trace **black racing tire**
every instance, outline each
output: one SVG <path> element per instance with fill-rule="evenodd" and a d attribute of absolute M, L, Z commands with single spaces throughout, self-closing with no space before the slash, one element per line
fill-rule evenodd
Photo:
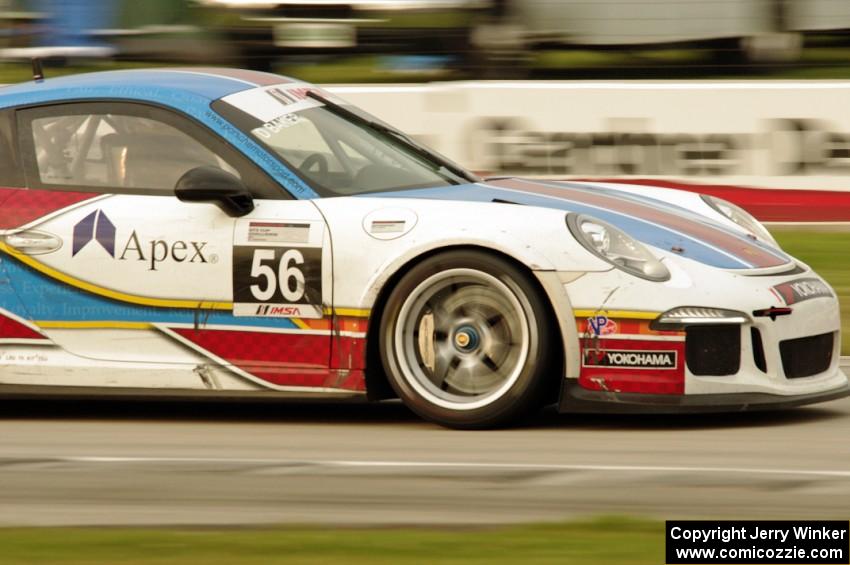
<path fill-rule="evenodd" d="M 379 333 L 381 359 L 391 385 L 403 402 L 421 417 L 444 426 L 461 429 L 484 429 L 510 424 L 542 406 L 545 394 L 556 375 L 551 374 L 554 357 L 560 350 L 551 330 L 550 311 L 531 275 L 497 255 L 471 250 L 455 250 L 429 257 L 404 274 L 393 289 L 382 314 Z"/>

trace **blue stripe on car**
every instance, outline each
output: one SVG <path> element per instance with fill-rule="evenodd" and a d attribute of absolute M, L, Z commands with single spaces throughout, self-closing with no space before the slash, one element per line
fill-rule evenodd
<path fill-rule="evenodd" d="M 555 188 L 567 187 L 589 193 L 599 193 L 622 200 L 650 206 L 656 209 L 663 210 L 682 216 L 692 221 L 710 225 L 714 229 L 727 232 L 736 237 L 741 237 L 740 233 L 731 229 L 727 226 L 711 220 L 686 208 L 645 195 L 632 193 L 595 185 L 591 186 L 581 183 L 560 181 L 554 182 L 535 180 L 537 183 Z M 759 239 L 747 240 L 747 245 L 757 246 L 774 256 L 787 261 L 790 260 L 787 255 Z"/>
<path fill-rule="evenodd" d="M 638 240 L 650 245 L 667 250 L 676 247 L 684 249 L 681 255 L 690 259 L 719 268 L 737 269 L 753 267 L 750 263 L 730 255 L 700 241 L 642 219 L 564 199 L 538 195 L 512 190 L 505 190 L 481 184 L 460 185 L 393 192 L 375 193 L 363 195 L 373 197 L 416 198 L 480 202 L 491 202 L 497 200 L 541 207 L 559 209 L 588 215 L 607 222 L 621 229 Z"/>
<path fill-rule="evenodd" d="M 108 321 L 180 324 L 223 325 L 283 329 L 299 329 L 292 320 L 284 318 L 260 317 L 235 317 L 230 311 L 163 308 L 130 304 L 98 296 L 52 279 L 14 260 L 4 258 L 2 265 L 6 276 L 15 281 L 19 296 L 14 293 L 8 285 L 4 285 L 6 290 L 0 293 L 0 307 L 22 318 L 38 321 L 65 322 L 88 321 Z"/>

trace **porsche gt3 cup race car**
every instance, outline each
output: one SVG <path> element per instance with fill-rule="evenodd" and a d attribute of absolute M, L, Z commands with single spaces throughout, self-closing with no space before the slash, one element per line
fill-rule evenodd
<path fill-rule="evenodd" d="M 499 426 L 548 403 L 566 411 L 715 411 L 808 404 L 848 395 L 848 380 L 838 367 L 840 321 L 836 294 L 815 272 L 781 251 L 768 232 L 746 212 L 726 202 L 686 192 L 656 188 L 502 178 L 482 180 L 382 122 L 317 87 L 276 75 L 229 69 L 107 71 L 16 85 L 0 89 L 0 394 L 107 394 L 257 397 L 399 398 L 422 417 L 453 427 Z"/>

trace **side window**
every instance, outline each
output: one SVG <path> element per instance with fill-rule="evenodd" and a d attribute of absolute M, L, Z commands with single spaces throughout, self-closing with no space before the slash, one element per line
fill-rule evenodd
<path fill-rule="evenodd" d="M 14 111 L 10 110 L 0 111 L 0 186 L 7 187 L 24 188 L 26 185 L 15 138 L 16 134 L 14 124 Z"/>
<path fill-rule="evenodd" d="M 171 192 L 179 178 L 190 169 L 201 166 L 217 166 L 239 177 L 238 171 L 219 156 L 192 137 L 173 126 L 150 117 L 113 113 L 78 113 L 71 107 L 68 114 L 53 112 L 43 117 L 33 117 L 28 123 L 34 149 L 36 170 L 41 185 L 54 185 L 135 189 L 145 189 L 152 191 Z"/>

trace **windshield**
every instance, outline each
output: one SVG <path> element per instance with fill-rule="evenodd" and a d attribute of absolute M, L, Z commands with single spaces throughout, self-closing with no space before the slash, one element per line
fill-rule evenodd
<path fill-rule="evenodd" d="M 327 93 L 307 94 L 312 91 L 302 85 L 285 85 L 236 93 L 215 103 L 213 107 L 241 129 L 276 155 L 321 195 L 354 195 L 363 193 L 443 186 L 471 182 L 473 176 L 454 164 L 420 146 L 407 137 L 350 106 L 342 106 Z"/>

